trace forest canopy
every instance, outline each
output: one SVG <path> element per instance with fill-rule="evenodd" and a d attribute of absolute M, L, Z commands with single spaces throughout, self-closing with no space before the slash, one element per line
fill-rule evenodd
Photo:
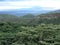
<path fill-rule="evenodd" d="M 0 14 L 0 45 L 60 45 L 60 13 L 49 13 L 45 14 L 42 14 L 35 16 L 31 14 L 26 15 L 19 17 L 12 15 L 4 14 Z"/>

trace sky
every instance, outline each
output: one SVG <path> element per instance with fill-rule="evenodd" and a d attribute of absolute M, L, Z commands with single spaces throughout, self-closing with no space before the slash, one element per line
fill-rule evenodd
<path fill-rule="evenodd" d="M 60 0 L 0 0 L 0 11 L 5 10 L 20 9 L 24 8 L 28 8 L 39 7 L 42 7 L 46 10 L 56 10 L 60 9 Z"/>

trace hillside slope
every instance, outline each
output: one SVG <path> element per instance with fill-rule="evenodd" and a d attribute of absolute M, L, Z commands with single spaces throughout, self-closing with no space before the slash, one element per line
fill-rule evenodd
<path fill-rule="evenodd" d="M 4 14 L 0 14 L 0 23 L 1 21 L 6 22 L 18 22 L 22 25 L 30 25 L 28 26 L 33 25 L 38 25 L 42 23 L 51 24 L 51 23 L 55 24 L 59 24 L 60 22 L 60 13 L 59 13 L 55 11 L 54 13 L 54 10 L 51 14 L 51 12 L 47 13 L 34 16 L 35 15 L 29 14 L 22 16 L 18 17 L 13 15 Z"/>

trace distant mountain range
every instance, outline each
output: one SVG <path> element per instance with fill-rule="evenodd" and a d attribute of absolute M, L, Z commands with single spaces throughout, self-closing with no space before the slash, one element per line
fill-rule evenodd
<path fill-rule="evenodd" d="M 35 7 L 31 8 L 25 8 L 21 9 L 9 10 L 0 11 L 0 14 L 10 14 L 18 16 L 22 16 L 28 14 L 38 15 L 39 14 L 50 12 L 52 10 L 47 10 L 40 7 Z"/>
<path fill-rule="evenodd" d="M 55 10 L 55 11 L 52 11 L 47 13 L 47 12 L 46 13 L 45 12 L 41 14 L 35 16 L 35 15 L 32 15 L 32 14 L 23 13 L 28 15 L 24 15 L 22 16 L 22 14 L 19 13 L 20 15 L 17 16 L 16 15 L 10 15 L 11 14 L 10 12 L 12 11 L 9 12 L 9 11 L 6 11 L 9 12 L 10 14 L 0 14 L 0 22 L 19 22 L 20 24 L 23 24 L 23 25 L 39 25 L 40 23 L 46 23 L 46 24 L 51 23 L 52 24 L 53 23 L 53 24 L 60 24 L 60 10 Z M 4 11 L 4 13 L 6 12 Z M 15 12 L 15 11 L 13 10 Z M 3 11 L 2 11 L 3 12 Z M 29 13 L 30 13 L 30 12 Z"/>

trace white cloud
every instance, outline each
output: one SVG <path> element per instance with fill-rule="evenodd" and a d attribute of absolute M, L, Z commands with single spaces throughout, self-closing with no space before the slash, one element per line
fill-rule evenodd
<path fill-rule="evenodd" d="M 2 2 L 4 1 L 0 2 L 0 10 L 1 10 L 14 9 L 16 9 L 27 8 L 31 8 L 35 6 L 44 7 L 46 8 L 47 6 L 47 10 L 52 9 L 50 10 L 60 9 L 60 0 L 28 0 L 26 1 L 8 1 Z"/>

